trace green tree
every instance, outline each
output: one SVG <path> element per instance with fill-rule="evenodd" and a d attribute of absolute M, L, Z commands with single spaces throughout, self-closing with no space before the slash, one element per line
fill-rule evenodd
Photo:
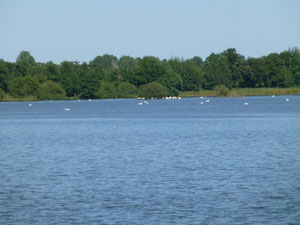
<path fill-rule="evenodd" d="M 196 66 L 201 67 L 203 63 L 203 62 L 202 58 L 198 56 L 194 56 L 193 58 L 188 60 L 189 61 L 190 61 L 196 65 Z"/>
<path fill-rule="evenodd" d="M 0 63 L 0 89 L 5 90 L 7 89 L 7 81 L 9 78 L 9 72 L 6 64 L 1 58 Z"/>
<path fill-rule="evenodd" d="M 252 82 L 254 83 L 253 87 L 267 87 L 268 85 L 268 77 L 267 72 L 264 68 L 263 58 L 248 58 L 247 60 L 248 64 L 251 69 L 252 73 Z"/>
<path fill-rule="evenodd" d="M 236 88 L 239 87 L 253 87 L 254 85 L 252 73 L 251 69 L 248 64 L 244 57 L 236 52 L 236 49 L 232 48 L 230 48 L 225 51 L 221 54 L 227 58 L 232 77 L 232 87 Z"/>
<path fill-rule="evenodd" d="M 291 71 L 286 68 L 282 68 L 280 72 L 275 75 L 272 79 L 272 82 L 273 86 L 278 87 L 289 87 L 293 85 L 294 84 L 292 76 Z"/>
<path fill-rule="evenodd" d="M 11 96 L 16 97 L 24 97 L 30 95 L 36 96 L 36 91 L 40 85 L 40 84 L 35 78 L 29 77 L 19 77 L 15 79 L 8 82 L 8 91 Z"/>
<path fill-rule="evenodd" d="M 182 64 L 182 68 L 180 74 L 181 75 L 183 84 L 182 85 L 182 89 L 185 91 L 198 91 L 202 86 L 203 73 L 201 68 L 197 66 L 192 62 L 191 61 L 187 61 Z"/>
<path fill-rule="evenodd" d="M 182 71 L 182 67 L 183 67 L 184 60 L 177 57 L 173 58 L 171 58 L 168 62 L 168 63 L 171 67 L 173 71 L 174 71 L 180 75 L 181 75 Z"/>
<path fill-rule="evenodd" d="M 155 57 L 151 56 L 146 56 L 141 59 L 138 59 L 137 64 L 135 71 L 135 75 L 132 80 L 129 81 L 137 86 L 138 86 L 154 81 L 155 81 L 160 77 L 164 75 L 165 71 L 165 69 L 159 59 Z"/>
<path fill-rule="evenodd" d="M 136 86 L 128 82 L 123 82 L 119 84 L 118 89 L 118 97 L 121 98 L 132 98 L 136 97 L 137 93 L 137 89 Z"/>
<path fill-rule="evenodd" d="M 96 97 L 96 93 L 100 85 L 101 78 L 103 77 L 102 71 L 100 70 L 98 71 L 91 71 L 85 74 L 82 74 L 80 78 L 80 95 L 79 93 L 80 98 L 86 98 L 84 99 L 94 98 Z"/>
<path fill-rule="evenodd" d="M 214 87 L 222 84 L 230 88 L 233 86 L 232 83 L 232 75 L 230 69 L 230 68 L 227 57 L 221 54 L 216 54 L 212 53 L 206 60 L 203 67 L 204 73 L 204 82 L 203 87 L 206 89 L 213 89 Z"/>
<path fill-rule="evenodd" d="M 176 96 L 178 96 L 179 92 L 179 90 L 181 90 L 183 82 L 181 76 L 174 71 L 172 69 L 170 65 L 166 63 L 165 68 L 165 73 L 159 78 L 158 78 L 157 82 L 161 83 L 163 86 L 167 87 L 168 91 L 169 91 L 169 95 Z"/>
<path fill-rule="evenodd" d="M 137 62 L 135 59 L 129 56 L 122 56 L 119 61 L 120 73 L 121 73 L 122 81 L 127 82 L 128 82 L 134 79 L 135 74 L 134 73 Z"/>
<path fill-rule="evenodd" d="M 112 98 L 116 98 L 117 96 L 117 92 L 115 87 L 113 83 L 106 81 L 102 81 L 101 80 L 100 87 L 96 93 L 96 97 L 102 99 Z"/>
<path fill-rule="evenodd" d="M 31 54 L 27 51 L 21 51 L 16 60 L 16 67 L 19 74 L 24 77 L 24 76 L 31 75 L 30 73 L 29 73 L 32 68 L 36 63 L 34 57 L 30 55 Z"/>
<path fill-rule="evenodd" d="M 284 62 L 283 61 L 279 56 L 280 55 L 276 53 L 272 53 L 262 59 L 263 65 L 263 69 L 266 73 L 265 81 L 266 87 L 276 87 L 280 85 L 278 84 L 277 83 L 278 79 L 276 78 L 279 73 L 280 73 L 284 66 Z"/>
<path fill-rule="evenodd" d="M 292 83 L 289 85 L 291 86 L 295 86 L 295 85 L 299 86 L 300 84 L 300 79 L 299 75 L 300 67 L 300 50 L 297 48 L 291 48 L 290 50 L 284 51 L 279 55 L 282 60 L 283 60 L 284 68 L 285 69 L 287 69 L 290 73 L 292 77 Z"/>
<path fill-rule="evenodd" d="M 102 56 L 98 56 L 93 59 L 89 64 L 92 68 L 96 68 L 99 67 L 105 69 L 118 69 L 119 67 L 118 62 L 118 58 L 115 56 L 106 54 Z"/>
<path fill-rule="evenodd" d="M 0 88 L 0 101 L 2 101 L 3 100 L 5 96 L 5 92 Z"/>
<path fill-rule="evenodd" d="M 73 62 L 65 61 L 60 64 L 59 71 L 58 81 L 65 90 L 68 97 L 77 96 L 79 95 L 80 91 L 80 81 L 79 77 L 80 71 L 80 66 L 78 62 Z"/>
<path fill-rule="evenodd" d="M 128 72 L 133 71 L 136 65 L 136 61 L 133 57 L 127 56 L 122 56 L 119 61 L 119 65 L 120 69 L 122 72 L 124 71 Z"/>
<path fill-rule="evenodd" d="M 51 60 L 50 62 L 48 62 L 44 65 L 45 75 L 47 79 L 47 80 L 51 80 L 57 82 L 59 81 L 58 75 L 59 73 L 59 69 L 58 65 L 54 64 Z"/>
<path fill-rule="evenodd" d="M 59 84 L 52 81 L 47 81 L 41 85 L 37 90 L 37 96 L 39 100 L 58 100 L 65 99 L 66 95 L 66 93 L 65 91 Z"/>
<path fill-rule="evenodd" d="M 296 86 L 300 86 L 300 70 L 293 75 L 294 77 L 294 83 Z"/>
<path fill-rule="evenodd" d="M 45 82 L 47 79 L 46 73 L 45 69 L 46 69 L 44 64 L 42 63 L 37 63 L 30 67 L 29 71 L 28 69 L 28 74 L 29 74 L 34 77 L 41 83 Z"/>
<path fill-rule="evenodd" d="M 121 81 L 122 79 L 122 74 L 120 70 L 118 69 L 112 69 L 110 70 L 104 70 L 104 74 L 105 78 L 104 78 L 105 80 L 113 82 L 114 81 Z"/>
<path fill-rule="evenodd" d="M 139 92 L 139 96 L 147 99 L 154 98 L 162 98 L 167 96 L 168 95 L 168 91 L 166 87 L 159 83 L 154 81 L 154 82 L 149 83 L 140 87 Z"/>
<path fill-rule="evenodd" d="M 182 81 L 181 88 L 178 90 L 187 91 L 197 91 L 202 87 L 203 75 L 202 69 L 196 64 L 194 60 L 192 60 L 184 61 L 183 59 L 175 58 L 170 60 L 169 59 L 168 63 L 171 67 L 173 71 L 180 75 Z M 195 56 L 193 59 L 197 60 L 196 59 Z M 199 60 L 202 58 L 198 59 Z"/>

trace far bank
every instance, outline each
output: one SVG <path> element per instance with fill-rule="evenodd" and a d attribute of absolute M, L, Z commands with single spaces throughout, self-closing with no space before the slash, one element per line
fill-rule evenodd
<path fill-rule="evenodd" d="M 279 95 L 300 95 L 300 87 L 293 87 L 289 88 L 241 88 L 228 90 L 228 91 L 225 96 L 220 96 L 220 95 L 217 90 L 205 90 L 186 92 L 180 92 L 179 96 L 182 97 L 199 97 L 203 96 L 216 97 L 237 97 L 254 96 L 258 96 Z"/>
<path fill-rule="evenodd" d="M 244 88 L 227 90 L 226 95 L 220 95 L 220 93 L 216 90 L 205 90 L 186 92 L 181 92 L 179 93 L 179 97 L 200 97 L 204 96 L 211 97 L 235 97 L 256 96 L 260 96 L 283 95 L 300 95 L 300 87 L 294 87 L 290 88 Z M 39 99 L 35 96 L 30 95 L 22 98 L 22 97 L 15 98 L 8 95 L 5 95 L 3 99 L 1 100 L 0 101 L 6 102 L 13 101 L 36 101 L 43 100 Z M 74 96 L 76 97 L 69 97 L 57 99 L 43 99 L 44 100 L 79 100 L 78 96 Z M 138 96 L 134 97 L 131 98 L 138 98 Z M 101 98 L 104 99 L 106 98 Z"/>

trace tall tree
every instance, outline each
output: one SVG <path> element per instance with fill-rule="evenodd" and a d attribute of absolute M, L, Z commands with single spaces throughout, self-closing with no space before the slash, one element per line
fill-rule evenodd
<path fill-rule="evenodd" d="M 197 56 L 195 56 L 189 60 L 187 60 L 193 62 L 196 66 L 201 67 L 203 65 L 203 61 L 201 57 Z"/>
<path fill-rule="evenodd" d="M 172 70 L 171 66 L 167 63 L 165 65 L 164 63 L 165 72 L 157 81 L 167 88 L 169 91 L 169 95 L 176 96 L 178 96 L 179 92 L 182 88 L 182 86 L 183 82 L 181 77 L 179 74 Z"/>
<path fill-rule="evenodd" d="M 102 56 L 98 56 L 93 59 L 89 64 L 92 68 L 100 67 L 104 69 L 118 69 L 119 67 L 118 62 L 118 58 L 115 56 L 106 54 Z"/>
<path fill-rule="evenodd" d="M 127 56 L 122 56 L 119 61 L 119 66 L 121 71 L 125 71 L 128 72 L 133 71 L 136 65 L 136 61 L 133 57 Z"/>
<path fill-rule="evenodd" d="M 7 81 L 9 78 L 9 72 L 5 62 L 1 59 L 0 60 L 0 89 L 5 90 L 7 89 Z"/>
<path fill-rule="evenodd" d="M 30 55 L 31 54 L 27 51 L 21 51 L 16 60 L 16 67 L 19 74 L 24 77 L 25 76 L 30 75 L 32 74 L 28 74 L 28 73 L 33 65 L 34 66 L 36 62 L 35 61 L 34 57 Z"/>
<path fill-rule="evenodd" d="M 59 76 L 59 82 L 66 91 L 66 95 L 69 97 L 76 96 L 74 95 L 78 96 L 80 91 L 80 83 L 79 78 L 80 66 L 78 62 L 75 62 L 65 61 L 60 64 L 59 71 L 60 75 Z"/>
<path fill-rule="evenodd" d="M 157 57 L 150 56 L 146 56 L 141 59 L 138 59 L 136 68 L 135 69 L 135 76 L 129 81 L 132 83 L 137 86 L 139 86 L 150 82 L 155 81 L 160 77 L 164 75 L 165 71 L 165 69 L 160 61 Z"/>
<path fill-rule="evenodd" d="M 235 48 L 230 48 L 228 49 L 221 54 L 227 57 L 228 62 L 232 77 L 232 87 L 236 88 L 237 87 L 252 87 L 254 86 L 253 75 L 250 67 L 245 59 L 245 57 L 237 53 L 237 52 Z"/>
<path fill-rule="evenodd" d="M 207 57 L 203 67 L 204 73 L 204 82 L 203 87 L 206 89 L 213 89 L 214 87 L 222 84 L 230 88 L 233 86 L 232 81 L 232 76 L 229 63 L 227 57 L 221 54 L 216 54 L 212 53 L 211 55 Z"/>

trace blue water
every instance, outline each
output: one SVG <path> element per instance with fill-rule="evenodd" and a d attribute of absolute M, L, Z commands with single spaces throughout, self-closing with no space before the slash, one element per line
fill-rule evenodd
<path fill-rule="evenodd" d="M 149 104 L 138 105 L 139 100 L 115 100 L 14 102 L 0 103 L 0 224 L 173 224 L 300 224 L 300 96 L 288 96 L 290 102 L 285 100 L 286 96 L 265 97 L 228 98 L 211 98 L 209 103 L 199 98 L 190 98 L 178 100 L 148 100 Z M 71 111 L 65 111 L 64 107 L 69 107 Z"/>

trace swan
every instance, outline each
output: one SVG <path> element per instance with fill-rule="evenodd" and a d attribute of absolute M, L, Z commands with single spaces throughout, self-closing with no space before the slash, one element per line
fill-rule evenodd
<path fill-rule="evenodd" d="M 70 111 L 72 109 L 68 108 L 64 108 L 65 111 Z"/>
<path fill-rule="evenodd" d="M 248 105 L 247 101 L 245 104 L 244 102 L 244 105 Z"/>
<path fill-rule="evenodd" d="M 31 104 L 27 105 L 30 107 L 33 105 Z"/>
<path fill-rule="evenodd" d="M 288 97 L 287 99 L 286 97 L 286 101 L 289 101 Z"/>

